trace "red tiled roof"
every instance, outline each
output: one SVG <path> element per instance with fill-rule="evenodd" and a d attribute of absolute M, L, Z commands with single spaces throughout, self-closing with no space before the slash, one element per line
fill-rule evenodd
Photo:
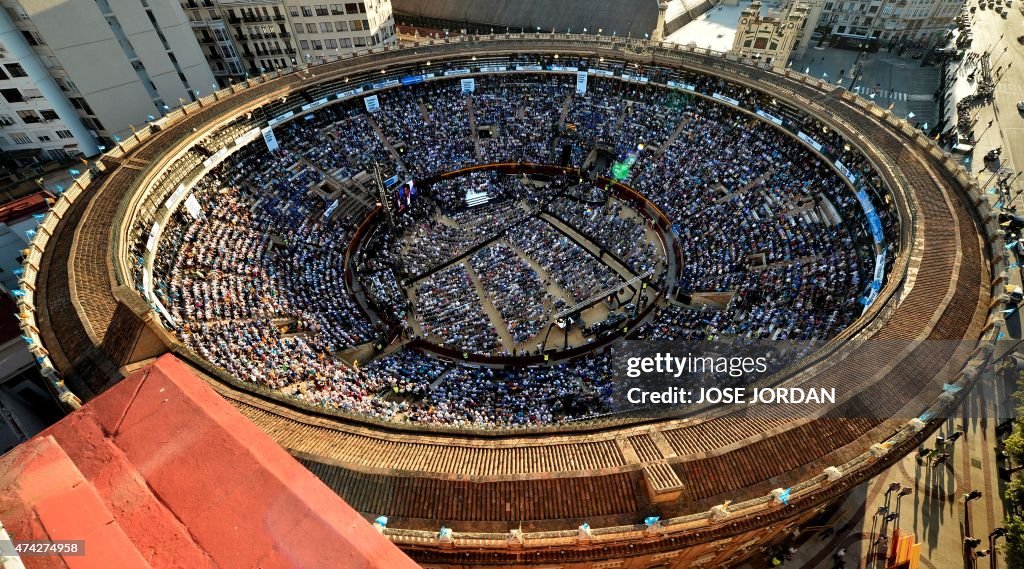
<path fill-rule="evenodd" d="M 302 567 L 415 569 L 416 565 L 333 492 L 208 387 L 184 364 L 168 354 L 137 372 L 47 430 L 0 459 L 0 522 L 19 539 L 85 539 L 86 557 L 31 558 L 28 567 L 81 568 L 103 567 L 278 568 Z"/>
<path fill-rule="evenodd" d="M 40 191 L 35 193 L 22 197 L 0 205 L 0 222 L 7 223 L 27 217 L 27 216 L 47 210 L 46 199 L 54 197 L 48 192 Z"/>

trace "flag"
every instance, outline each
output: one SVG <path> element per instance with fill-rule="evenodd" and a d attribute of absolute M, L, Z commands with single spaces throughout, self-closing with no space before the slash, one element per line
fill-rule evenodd
<path fill-rule="evenodd" d="M 782 504 L 787 505 L 789 502 L 791 494 L 791 488 L 787 488 L 781 493 L 777 496 L 779 500 Z"/>

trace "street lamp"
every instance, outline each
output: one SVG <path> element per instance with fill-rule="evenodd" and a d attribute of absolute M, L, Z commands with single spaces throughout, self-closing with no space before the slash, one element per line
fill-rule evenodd
<path fill-rule="evenodd" d="M 995 540 L 1001 537 L 1005 537 L 1009 531 L 1003 527 L 996 527 L 989 535 L 989 547 L 990 551 L 995 550 Z M 996 569 L 996 556 L 991 554 L 990 561 L 990 569 Z"/>

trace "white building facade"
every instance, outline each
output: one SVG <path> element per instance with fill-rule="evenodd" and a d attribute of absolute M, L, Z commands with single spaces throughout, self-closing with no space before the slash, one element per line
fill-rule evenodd
<path fill-rule="evenodd" d="M 0 0 L 9 19 L 29 42 L 33 50 L 81 118 L 82 124 L 99 140 L 102 147 L 109 147 L 132 133 L 133 129 L 181 104 L 213 91 L 216 81 L 179 3 L 159 0 Z"/>
<path fill-rule="evenodd" d="M 252 75 L 291 67 L 332 61 L 344 54 L 379 46 L 398 43 L 390 0 L 370 0 L 351 2 L 318 4 L 300 0 L 183 0 L 182 6 L 210 64 L 222 85 Z"/>
<path fill-rule="evenodd" d="M 963 0 L 876 0 L 872 1 L 858 0 L 817 0 L 821 7 L 821 13 L 818 22 L 818 30 L 834 35 L 876 40 L 885 45 L 897 42 L 923 43 L 938 37 L 951 27 L 963 4 Z"/>
<path fill-rule="evenodd" d="M 40 161 L 66 161 L 78 157 L 95 155 L 98 151 L 96 139 L 84 125 L 77 111 L 29 44 L 30 38 L 21 33 L 5 12 L 0 12 L 0 152 L 13 153 L 38 152 Z"/>

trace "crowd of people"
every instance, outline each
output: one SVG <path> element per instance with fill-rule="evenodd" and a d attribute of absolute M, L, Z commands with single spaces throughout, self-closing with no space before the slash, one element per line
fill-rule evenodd
<path fill-rule="evenodd" d="M 437 340 L 439 344 L 470 353 L 489 353 L 499 346 L 499 339 L 493 323 L 484 312 L 472 282 L 464 266 L 460 263 L 435 273 L 418 284 L 416 288 L 416 316 L 424 334 Z"/>
<path fill-rule="evenodd" d="M 518 346 L 530 339 L 549 323 L 548 316 L 555 306 L 555 298 L 548 293 L 540 277 L 527 261 L 519 256 L 516 251 L 507 245 L 500 243 L 481 249 L 470 257 L 470 264 L 481 282 L 488 299 L 500 313 L 507 329 L 513 340 Z"/>
<path fill-rule="evenodd" d="M 579 244 L 560 232 L 547 222 L 536 217 L 531 217 L 517 227 L 515 232 L 508 235 L 509 241 L 537 262 L 548 274 L 556 286 L 571 296 L 573 301 L 580 302 L 587 300 L 599 293 L 618 286 L 623 280 L 615 271 L 588 252 Z"/>
<path fill-rule="evenodd" d="M 600 206 L 567 198 L 548 202 L 546 210 L 613 255 L 635 274 L 642 275 L 653 272 L 659 257 L 659 248 L 647 235 L 645 219 L 617 199 L 609 198 Z"/>
<path fill-rule="evenodd" d="M 551 313 L 622 284 L 624 278 L 600 259 L 607 252 L 636 275 L 654 269 L 663 256 L 644 219 L 624 203 L 591 184 L 565 180 L 545 184 L 487 171 L 436 180 L 438 175 L 475 164 L 507 161 L 553 163 L 564 147 L 571 147 L 570 166 L 582 166 L 598 146 L 631 163 L 624 182 L 651 199 L 672 222 L 683 252 L 679 279 L 669 284 L 688 293 L 728 295 L 722 306 L 660 302 L 650 322 L 633 332 L 643 339 L 700 341 L 712 339 L 828 340 L 848 325 L 864 310 L 860 299 L 872 277 L 876 252 L 860 202 L 870 200 L 879 217 L 885 242 L 895 243 L 896 219 L 879 174 L 840 135 L 806 116 L 800 128 L 849 169 L 863 200 L 857 199 L 840 176 L 787 134 L 717 102 L 643 83 L 591 77 L 586 95 L 576 94 L 571 76 L 518 74 L 479 78 L 474 93 L 463 94 L 457 79 L 382 91 L 379 111 L 369 114 L 358 101 L 324 107 L 276 128 L 280 149 L 268 152 L 260 139 L 228 157 L 189 190 L 203 209 L 198 215 L 179 210 L 166 222 L 153 264 L 152 288 L 185 346 L 235 377 L 316 405 L 388 420 L 471 426 L 528 425 L 571 420 L 607 412 L 614 373 L 607 353 L 554 366 L 494 369 L 447 364 L 406 348 L 362 366 L 346 363 L 342 352 L 376 340 L 386 329 L 366 306 L 394 321 L 415 320 L 428 340 L 472 354 L 498 354 L 504 347 L 484 304 L 492 303 L 515 344 L 529 343 L 550 321 Z M 345 255 L 357 225 L 325 214 L 333 188 L 378 163 L 388 164 L 405 178 L 425 181 L 421 197 L 397 217 L 395 231 L 376 231 L 351 260 L 358 288 L 346 281 Z M 800 113 L 749 89 L 708 77 L 689 75 L 680 79 L 704 93 L 721 93 L 747 107 L 798 117 Z M 594 254 L 543 216 L 551 215 L 604 251 Z M 489 196 L 487 205 L 470 207 L 466 190 Z M 636 71 L 657 79 L 658 70 Z"/>

